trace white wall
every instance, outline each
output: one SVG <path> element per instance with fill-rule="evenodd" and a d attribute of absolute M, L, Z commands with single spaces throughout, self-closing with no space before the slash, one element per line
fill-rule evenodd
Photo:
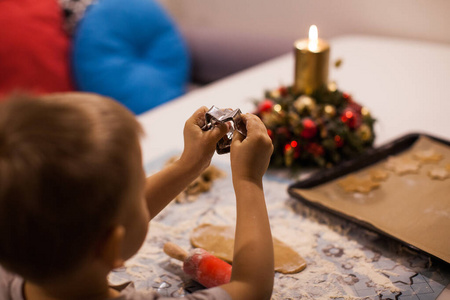
<path fill-rule="evenodd" d="M 310 24 L 316 24 L 319 29 L 319 36 L 328 39 L 339 36 L 353 34 L 362 34 L 395 37 L 431 41 L 439 43 L 450 43 L 450 0 L 278 0 L 159 0 L 170 12 L 179 26 L 189 45 L 193 59 L 195 79 L 201 81 L 211 81 L 275 56 L 291 51 L 294 39 L 306 37 Z"/>

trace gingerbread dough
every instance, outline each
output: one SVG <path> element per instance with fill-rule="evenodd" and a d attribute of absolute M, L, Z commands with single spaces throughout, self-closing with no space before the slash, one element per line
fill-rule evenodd
<path fill-rule="evenodd" d="M 367 176 L 362 178 L 357 177 L 352 175 L 350 175 L 338 181 L 338 185 L 342 188 L 347 192 L 353 192 L 368 193 L 372 190 L 379 187 L 380 183 L 376 181 L 372 180 L 372 178 Z"/>
<path fill-rule="evenodd" d="M 438 153 L 433 149 L 428 149 L 426 150 L 416 151 L 413 155 L 414 158 L 421 161 L 423 163 L 436 163 L 440 161 L 443 157 L 443 155 L 439 153 Z"/>
<path fill-rule="evenodd" d="M 389 173 L 381 169 L 373 169 L 369 171 L 369 174 L 372 179 L 372 180 L 377 181 L 384 181 L 388 178 L 389 174 Z"/>
<path fill-rule="evenodd" d="M 396 173 L 398 175 L 413 174 L 417 174 L 419 170 L 421 165 L 420 161 L 414 160 L 407 156 L 395 157 L 390 156 L 385 164 L 385 168 Z"/>
<path fill-rule="evenodd" d="M 192 231 L 191 238 L 191 242 L 194 247 L 202 248 L 214 255 L 228 262 L 232 262 L 234 243 L 234 228 L 230 226 L 220 226 L 208 224 L 201 224 Z M 299 272 L 306 268 L 306 262 L 300 255 L 287 245 L 275 238 L 273 238 L 274 250 L 274 259 L 275 271 L 286 274 L 290 274 Z"/>
<path fill-rule="evenodd" d="M 428 175 L 431 179 L 444 180 L 450 177 L 450 173 L 449 172 L 446 168 L 440 167 L 435 167 L 428 172 Z"/>
<path fill-rule="evenodd" d="M 200 194 L 209 191 L 211 188 L 213 181 L 219 178 L 225 177 L 226 173 L 212 165 L 211 165 L 201 173 L 199 177 L 198 177 L 187 186 L 180 194 L 175 197 L 175 201 L 178 203 L 184 203 L 191 202 L 195 201 Z M 165 165 L 169 165 L 176 161 L 180 157 L 174 156 L 167 161 Z"/>

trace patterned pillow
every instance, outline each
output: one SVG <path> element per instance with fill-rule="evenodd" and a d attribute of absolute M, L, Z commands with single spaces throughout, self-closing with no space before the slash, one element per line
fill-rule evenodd
<path fill-rule="evenodd" d="M 62 10 L 64 17 L 64 27 L 69 35 L 72 35 L 78 23 L 84 15 L 85 11 L 89 5 L 91 5 L 94 0 L 58 0 Z"/>
<path fill-rule="evenodd" d="M 117 99 L 135 113 L 139 114 L 183 94 L 188 80 L 189 63 L 187 50 L 185 44 L 171 19 L 162 7 L 155 0 L 99 0 L 90 6 L 86 11 L 76 30 L 74 37 L 73 64 L 77 85 L 80 90 L 99 93 Z"/>
<path fill-rule="evenodd" d="M 74 89 L 71 79 L 69 53 L 70 43 L 69 38 L 64 31 L 61 10 L 56 0 L 0 0 L 0 96 L 3 96 L 15 90 L 19 90 L 40 93 L 69 91 Z"/>

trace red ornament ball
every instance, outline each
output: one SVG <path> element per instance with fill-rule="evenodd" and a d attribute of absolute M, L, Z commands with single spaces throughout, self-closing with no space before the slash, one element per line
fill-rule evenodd
<path fill-rule="evenodd" d="M 315 136 L 317 132 L 317 126 L 313 120 L 309 118 L 306 118 L 302 120 L 303 129 L 300 134 L 303 138 L 309 139 Z"/>
<path fill-rule="evenodd" d="M 341 116 L 341 121 L 346 124 L 349 128 L 354 129 L 360 126 L 361 124 L 361 117 L 353 108 L 347 107 L 343 112 Z"/>
<path fill-rule="evenodd" d="M 273 101 L 269 99 L 265 99 L 265 100 L 260 103 L 259 102 L 258 108 L 258 112 L 270 112 L 272 110 L 274 103 Z"/>

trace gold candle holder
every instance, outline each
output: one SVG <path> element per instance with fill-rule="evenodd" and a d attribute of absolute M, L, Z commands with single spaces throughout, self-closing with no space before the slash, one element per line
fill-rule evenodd
<path fill-rule="evenodd" d="M 296 93 L 310 94 L 323 85 L 328 84 L 329 58 L 330 48 L 327 42 L 318 38 L 318 33 L 316 25 L 312 25 L 309 30 L 309 38 L 295 41 L 294 45 L 295 53 L 295 79 L 293 88 Z"/>

